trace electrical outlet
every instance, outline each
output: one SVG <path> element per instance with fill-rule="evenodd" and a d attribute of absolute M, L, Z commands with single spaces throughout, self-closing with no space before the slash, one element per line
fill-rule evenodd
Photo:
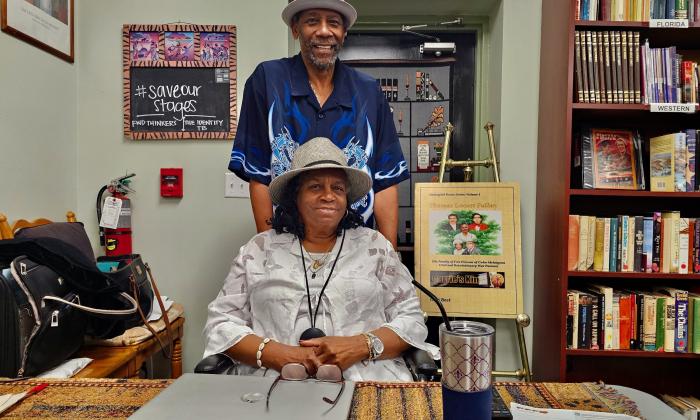
<path fill-rule="evenodd" d="M 225 173 L 225 192 L 224 197 L 249 198 L 250 196 L 248 183 L 238 178 L 233 172 Z"/>

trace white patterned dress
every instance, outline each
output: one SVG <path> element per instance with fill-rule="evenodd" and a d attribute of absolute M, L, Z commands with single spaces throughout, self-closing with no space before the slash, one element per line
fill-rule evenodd
<path fill-rule="evenodd" d="M 272 229 L 255 236 L 241 248 L 216 299 L 209 304 L 207 321 L 203 332 L 206 344 L 204 356 L 223 352 L 249 334 L 271 338 L 283 344 L 297 345 L 301 332 L 311 326 L 308 312 L 307 293 L 301 259 L 299 241 L 292 234 L 277 234 Z M 415 289 L 411 283 L 412 277 L 388 241 L 377 231 L 363 227 L 347 230 L 342 251 L 319 306 L 316 325 L 328 335 L 349 336 L 371 331 L 383 326 L 389 328 L 410 345 L 429 351 L 436 358 L 440 357 L 438 348 L 424 342 L 427 334 Z M 411 376 L 402 358 L 379 360 L 365 364 L 357 363 L 343 373 L 348 380 L 411 381 Z M 327 261 L 313 280 L 309 271 L 308 276 L 314 312 L 320 290 L 338 254 L 342 236 L 337 241 Z M 265 370 L 243 365 L 238 373 L 264 375 Z M 307 256 L 306 265 L 308 270 L 311 263 Z"/>

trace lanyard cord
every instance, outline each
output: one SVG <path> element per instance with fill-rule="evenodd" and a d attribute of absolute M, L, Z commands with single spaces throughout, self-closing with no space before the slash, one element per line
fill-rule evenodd
<path fill-rule="evenodd" d="M 317 303 L 315 312 L 312 312 L 312 308 L 311 304 L 310 293 L 307 271 L 305 264 L 305 260 L 303 247 L 301 239 L 300 241 L 299 239 L 303 271 L 304 271 L 305 281 L 307 292 L 307 301 L 309 310 L 309 314 L 312 328 L 315 328 L 315 323 L 322 296 L 329 281 L 333 272 L 342 250 L 344 242 L 345 236 L 345 230 L 343 230 L 343 234 L 337 256 L 334 261 L 329 274 L 325 281 L 320 293 Z"/>

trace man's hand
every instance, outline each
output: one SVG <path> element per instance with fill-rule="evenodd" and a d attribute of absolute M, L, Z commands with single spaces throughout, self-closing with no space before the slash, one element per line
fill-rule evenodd
<path fill-rule="evenodd" d="M 345 370 L 356 363 L 360 361 L 368 358 L 369 350 L 366 339 L 363 335 L 356 335 L 347 337 L 335 336 L 329 336 L 300 341 L 301 348 L 309 348 L 313 349 L 315 355 L 322 364 L 331 364 L 339 366 L 341 370 Z"/>

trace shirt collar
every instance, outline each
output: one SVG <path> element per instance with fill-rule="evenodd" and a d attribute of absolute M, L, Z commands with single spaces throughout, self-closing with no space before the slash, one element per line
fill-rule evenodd
<path fill-rule="evenodd" d="M 333 77 L 334 89 L 329 99 L 330 104 L 334 104 L 350 108 L 352 107 L 352 96 L 347 75 L 347 66 L 338 60 L 336 60 Z M 292 58 L 291 77 L 292 75 L 291 92 L 292 96 L 312 96 L 313 92 L 310 87 L 308 75 L 307 71 L 300 53 Z"/>

